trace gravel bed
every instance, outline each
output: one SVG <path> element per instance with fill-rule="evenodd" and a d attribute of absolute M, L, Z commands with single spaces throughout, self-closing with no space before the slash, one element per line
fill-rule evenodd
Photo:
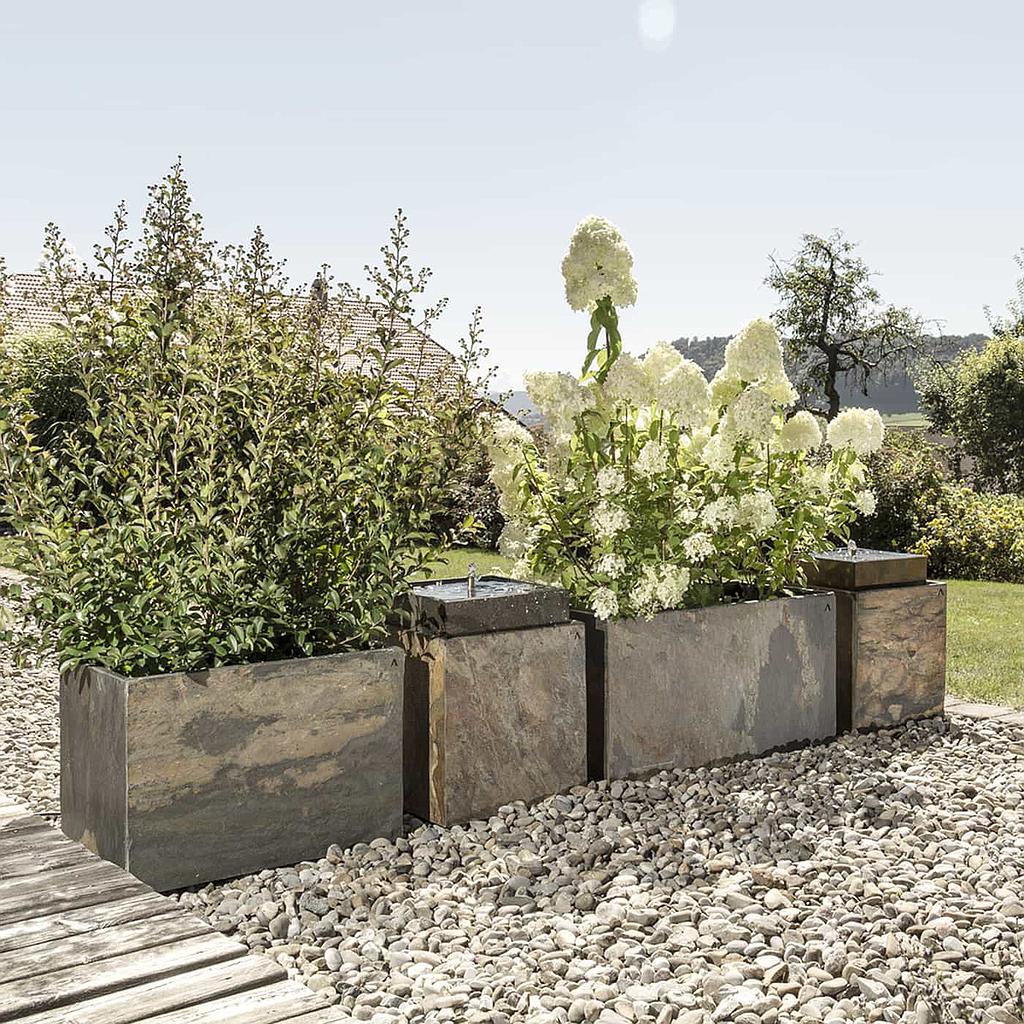
<path fill-rule="evenodd" d="M 511 805 L 489 820 L 447 830 L 423 825 L 402 839 L 327 851 L 323 859 L 182 893 L 178 897 L 224 932 L 273 957 L 313 988 L 326 992 L 357 1019 L 378 1024 L 426 1021 L 628 1024 L 632 1022 L 765 1024 L 809 1021 L 1020 1022 L 1024 1001 L 1024 732 L 1016 725 L 941 719 L 733 765 L 581 787 L 530 807 Z"/>
<path fill-rule="evenodd" d="M 55 823 L 59 815 L 59 749 L 58 684 L 56 663 L 47 662 L 38 667 L 19 667 L 15 665 L 10 648 L 0 642 L 0 790 L 28 805 L 36 813 Z"/>

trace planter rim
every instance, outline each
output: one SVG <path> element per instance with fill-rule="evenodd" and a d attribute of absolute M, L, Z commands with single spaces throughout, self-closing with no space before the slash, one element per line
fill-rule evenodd
<path fill-rule="evenodd" d="M 233 663 L 189 671 L 181 670 L 135 676 L 127 676 L 103 665 L 84 665 L 61 673 L 61 678 L 78 674 L 97 673 L 129 683 L 178 677 L 196 678 L 222 670 L 255 669 L 269 669 L 275 666 L 283 666 L 295 663 L 348 659 L 355 657 L 392 656 L 404 657 L 404 653 L 399 646 L 390 643 L 385 646 L 301 657 Z"/>
<path fill-rule="evenodd" d="M 676 613 L 698 613 L 729 609 L 747 605 L 767 604 L 771 602 L 818 597 L 834 594 L 833 588 L 798 588 L 794 587 L 790 592 L 757 599 L 746 599 L 699 606 L 691 608 L 665 609 L 655 613 L 654 619 L 663 614 Z M 595 613 L 591 609 L 572 607 L 572 615 L 578 617 L 587 617 L 601 622 L 638 621 L 650 621 L 637 616 L 619 617 L 608 620 L 597 620 Z"/>

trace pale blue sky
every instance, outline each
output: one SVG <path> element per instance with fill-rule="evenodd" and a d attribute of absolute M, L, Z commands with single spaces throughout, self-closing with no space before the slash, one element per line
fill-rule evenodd
<path fill-rule="evenodd" d="M 586 322 L 564 304 L 559 264 L 574 223 L 593 212 L 615 221 L 634 251 L 641 298 L 622 318 L 627 347 L 640 351 L 661 337 L 730 332 L 773 306 L 763 278 L 769 252 L 790 253 L 802 232 L 844 228 L 878 270 L 883 294 L 960 333 L 984 328 L 983 304 L 1002 305 L 1015 278 L 1012 256 L 1024 244 L 1021 40 L 1024 36 L 1024 3 L 921 0 L 675 2 L 674 32 L 667 0 L 648 0 L 645 39 L 636 0 L 317 2 L 68 2 L 0 5 L 0 249 L 14 270 L 35 266 L 44 223 L 56 219 L 81 251 L 87 251 L 117 199 L 125 197 L 138 214 L 145 189 L 181 153 L 212 235 L 240 240 L 260 221 L 295 279 L 306 279 L 323 259 L 349 279 L 374 255 L 397 205 L 407 209 L 418 258 L 434 267 L 437 290 L 453 300 L 439 340 L 457 336 L 473 305 L 482 304 L 493 355 L 512 384 L 526 367 L 576 368 L 582 354 Z"/>

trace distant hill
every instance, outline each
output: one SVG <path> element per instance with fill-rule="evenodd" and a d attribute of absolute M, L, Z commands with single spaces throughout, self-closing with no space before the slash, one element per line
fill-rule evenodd
<path fill-rule="evenodd" d="M 839 388 L 843 405 L 870 405 L 885 413 L 906 413 L 918 411 L 919 399 L 909 375 L 905 372 L 892 373 L 887 380 L 871 381 L 866 397 L 861 388 L 851 382 L 841 382 Z M 728 336 L 684 337 L 671 342 L 680 352 L 698 364 L 710 379 L 722 367 Z M 927 336 L 924 350 L 941 359 L 948 359 L 969 348 L 979 349 L 987 339 L 986 335 L 975 333 L 967 335 Z"/>

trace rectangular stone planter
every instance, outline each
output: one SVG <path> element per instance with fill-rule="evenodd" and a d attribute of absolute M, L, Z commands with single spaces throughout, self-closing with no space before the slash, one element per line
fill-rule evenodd
<path fill-rule="evenodd" d="M 834 588 L 837 606 L 837 720 L 840 731 L 887 727 L 912 719 L 940 715 L 944 707 L 946 664 L 946 587 L 943 583 L 926 582 L 926 561 L 923 556 L 861 550 L 852 555 L 844 551 L 821 553 L 807 570 L 808 583 Z"/>
<path fill-rule="evenodd" d="M 830 594 L 806 593 L 787 597 L 660 613 L 651 620 L 630 619 L 603 621 L 586 612 L 575 613 L 587 629 L 588 769 L 592 779 L 629 777 L 674 767 L 692 767 L 759 753 L 800 742 L 827 739 L 836 733 L 835 645 L 836 641 L 836 605 Z"/>
<path fill-rule="evenodd" d="M 397 834 L 402 825 L 402 653 L 397 647 L 382 650 L 218 668 L 206 672 L 127 678 L 105 670 L 89 669 L 65 675 L 60 684 L 62 828 L 66 834 L 161 891 L 320 857 L 330 843 L 348 844 Z"/>
<path fill-rule="evenodd" d="M 485 587 L 477 597 L 461 599 L 461 608 L 450 604 L 446 618 L 432 614 L 404 636 L 408 654 L 405 672 L 405 808 L 414 815 L 445 826 L 489 817 L 502 805 L 516 801 L 531 802 L 586 781 L 586 698 L 584 632 L 582 625 L 568 620 L 569 611 L 565 593 L 524 583 L 508 589 Z M 527 628 L 510 628 L 516 607 L 522 611 Z M 547 624 L 533 625 L 539 615 Z M 455 635 L 444 630 L 445 622 Z"/>

